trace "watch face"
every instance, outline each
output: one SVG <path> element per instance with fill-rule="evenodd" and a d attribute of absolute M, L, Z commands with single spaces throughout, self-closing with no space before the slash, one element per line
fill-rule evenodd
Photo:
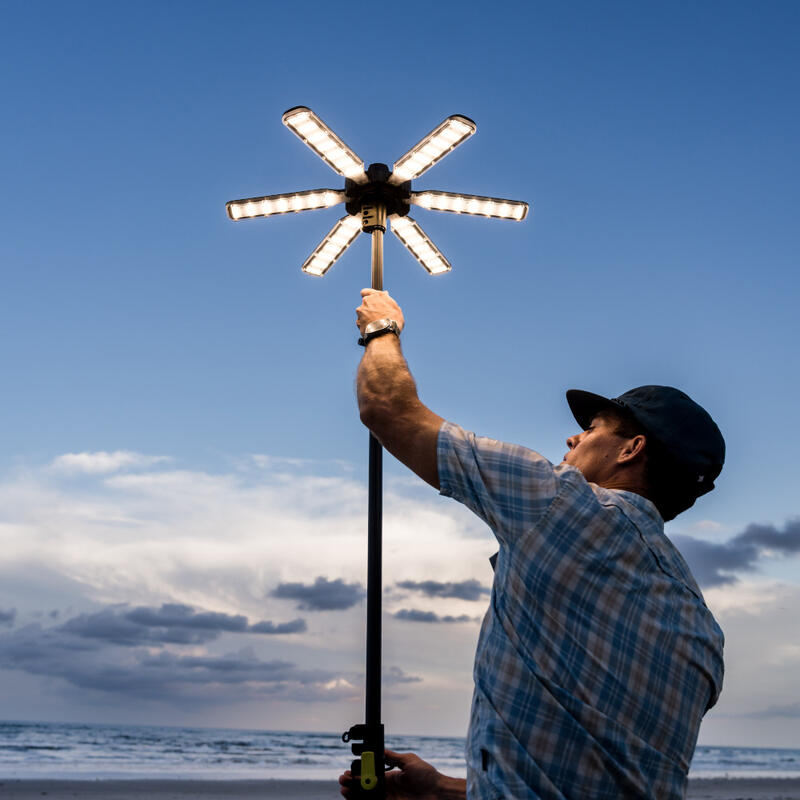
<path fill-rule="evenodd" d="M 368 324 L 365 328 L 365 334 L 369 334 L 381 330 L 389 328 L 391 324 L 391 320 L 385 319 L 379 319 L 381 320 L 376 320 Z"/>

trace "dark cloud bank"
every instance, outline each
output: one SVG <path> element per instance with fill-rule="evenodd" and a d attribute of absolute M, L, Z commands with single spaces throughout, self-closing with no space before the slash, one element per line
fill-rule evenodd
<path fill-rule="evenodd" d="M 700 585 L 710 587 L 734 583 L 738 580 L 733 573 L 757 571 L 759 559 L 768 553 L 789 556 L 800 553 L 800 518 L 788 521 L 782 531 L 771 525 L 751 524 L 739 535 L 723 543 L 714 543 L 684 535 L 674 535 L 672 539 L 683 555 Z"/>
<path fill-rule="evenodd" d="M 155 654 L 143 648 L 123 649 L 95 640 L 81 639 L 61 630 L 45 629 L 37 624 L 28 626 L 0 637 L 0 666 L 50 678 L 59 678 L 80 689 L 111 693 L 119 699 L 165 701 L 178 706 L 191 706 L 271 696 L 302 700 L 337 699 L 348 694 L 346 687 L 329 690 L 325 686 L 338 677 L 333 671 L 302 669 L 289 661 L 260 659 L 247 649 L 221 656 L 182 655 L 163 649 Z"/>
<path fill-rule="evenodd" d="M 260 659 L 250 647 L 223 655 L 182 653 L 179 646 L 204 644 L 224 633 L 263 635 L 300 632 L 306 629 L 303 619 L 277 624 L 265 620 L 251 624 L 245 616 L 195 610 L 186 605 L 166 604 L 159 607 L 112 607 L 93 614 L 82 614 L 50 628 L 34 623 L 0 634 L 0 668 L 20 671 L 48 678 L 58 678 L 79 689 L 111 694 L 121 701 L 155 701 L 188 708 L 211 704 L 238 702 L 270 698 L 304 702 L 347 699 L 361 700 L 361 676 L 323 668 L 306 669 L 284 659 Z M 392 685 L 412 683 L 421 680 L 395 667 L 386 667 L 385 682 Z"/>
<path fill-rule="evenodd" d="M 451 598 L 473 601 L 477 601 L 490 594 L 490 589 L 483 586 L 476 579 L 469 579 L 460 582 L 414 581 L 409 580 L 399 582 L 395 585 L 401 589 L 420 592 L 430 597 Z"/>
<path fill-rule="evenodd" d="M 129 609 L 110 608 L 93 614 L 82 614 L 67 621 L 56 630 L 86 639 L 94 639 L 122 646 L 131 646 L 151 644 L 203 644 L 218 638 L 224 632 L 264 634 L 288 634 L 306 631 L 306 622 L 299 618 L 285 623 L 275 624 L 269 621 L 261 621 L 251 625 L 245 616 L 211 612 L 199 612 L 188 606 L 179 604 L 163 604 L 160 608 L 140 607 Z"/>
<path fill-rule="evenodd" d="M 413 622 L 434 623 L 457 623 L 474 621 L 475 618 L 468 615 L 463 615 L 455 616 L 447 615 L 441 616 L 433 612 L 416 609 L 402 609 L 394 613 L 394 618 L 405 621 Z"/>
<path fill-rule="evenodd" d="M 297 601 L 297 608 L 301 610 L 314 611 L 337 610 L 346 610 L 358 604 L 366 594 L 363 588 L 359 583 L 345 583 L 341 578 L 331 581 L 319 575 L 312 584 L 294 583 L 282 583 L 270 593 L 272 597 Z"/>

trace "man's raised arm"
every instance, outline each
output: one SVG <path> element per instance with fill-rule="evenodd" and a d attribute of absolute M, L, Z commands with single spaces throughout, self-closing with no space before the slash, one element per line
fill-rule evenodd
<path fill-rule="evenodd" d="M 437 448 L 438 431 L 444 420 L 421 403 L 417 392 L 416 385 L 403 356 L 398 336 L 390 332 L 368 339 L 357 375 L 357 394 L 361 420 L 389 452 L 427 482 L 438 489 Z M 385 319 L 396 321 L 398 330 L 403 329 L 404 321 L 402 310 L 388 293 L 371 289 L 363 289 L 362 303 L 357 310 L 357 324 L 364 337 L 367 324 Z"/>

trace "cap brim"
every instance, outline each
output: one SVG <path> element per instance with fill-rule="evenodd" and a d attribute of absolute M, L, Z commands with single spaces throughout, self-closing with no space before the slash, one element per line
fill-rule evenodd
<path fill-rule="evenodd" d="M 566 398 L 571 411 L 582 430 L 586 430 L 590 425 L 593 418 L 602 411 L 611 409 L 619 411 L 620 407 L 619 403 L 600 395 L 581 390 L 572 389 L 566 391 Z"/>

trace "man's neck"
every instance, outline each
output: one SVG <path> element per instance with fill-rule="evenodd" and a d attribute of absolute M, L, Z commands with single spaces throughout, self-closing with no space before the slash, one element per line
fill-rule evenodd
<path fill-rule="evenodd" d="M 628 491 L 650 499 L 647 488 L 644 481 L 638 476 L 623 474 L 616 474 L 598 483 L 601 487 L 616 490 Z"/>

